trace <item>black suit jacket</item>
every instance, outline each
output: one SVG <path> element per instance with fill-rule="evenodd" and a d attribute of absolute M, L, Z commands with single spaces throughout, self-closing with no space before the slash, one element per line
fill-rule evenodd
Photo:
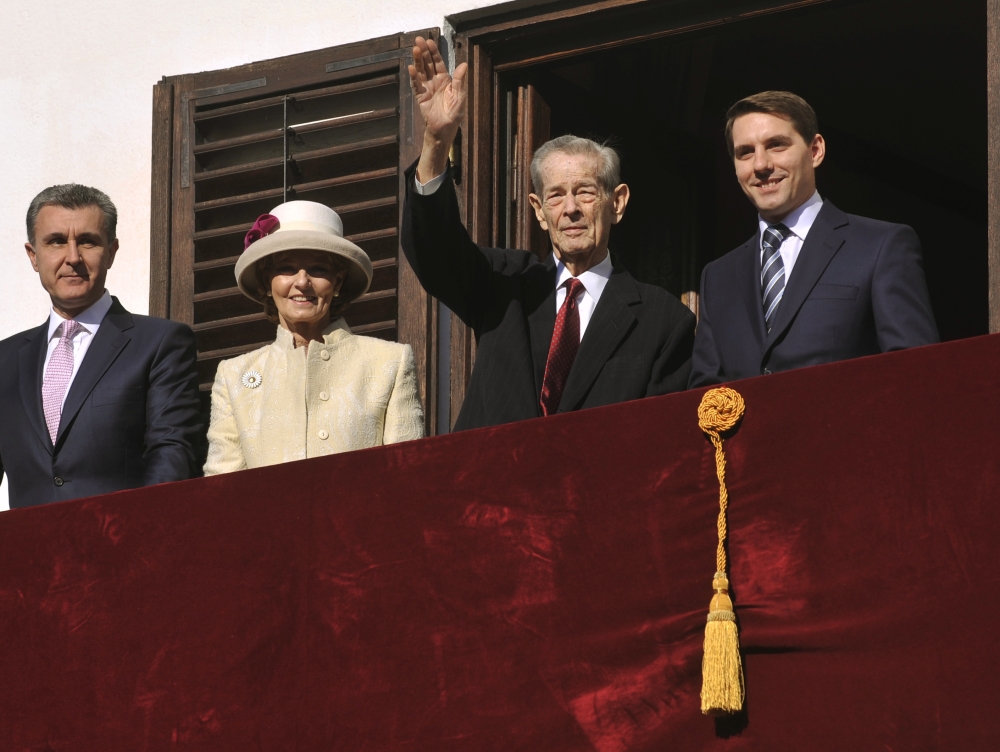
<path fill-rule="evenodd" d="M 199 405 L 194 335 L 188 327 L 171 321 L 130 314 L 116 299 L 90 345 L 66 396 L 55 447 L 50 439 L 43 413 L 41 391 L 49 322 L 0 342 L 0 467 L 8 477 L 10 507 L 25 507 L 193 477 L 201 472 L 205 428 Z"/>
<path fill-rule="evenodd" d="M 460 217 L 452 180 L 448 178 L 432 196 L 417 195 L 414 185 L 415 166 L 406 171 L 408 189 L 403 219 L 402 248 L 425 290 L 442 301 L 475 331 L 477 343 L 476 361 L 455 430 L 499 424 L 541 416 L 539 400 L 547 355 L 556 319 L 555 260 L 551 255 L 544 263 L 526 251 L 480 248 L 470 239 Z M 683 390 L 688 382 L 695 319 L 692 313 L 672 295 L 657 287 L 639 283 L 625 269 L 615 267 L 587 327 L 561 398 L 559 413 Z"/>
<path fill-rule="evenodd" d="M 761 270 L 759 233 L 742 246 L 706 266 L 702 276 L 699 325 L 696 339 L 690 386 L 695 387 L 939 342 L 938 333 L 924 277 L 920 242 L 911 227 L 846 214 L 826 200 L 806 238 L 785 289 L 771 332 L 766 334 L 759 279 Z"/>

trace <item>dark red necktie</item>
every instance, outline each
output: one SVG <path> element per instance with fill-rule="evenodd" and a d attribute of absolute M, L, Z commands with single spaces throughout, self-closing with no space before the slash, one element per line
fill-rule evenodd
<path fill-rule="evenodd" d="M 541 410 L 544 416 L 555 414 L 558 410 L 564 387 L 580 344 L 580 321 L 577 297 L 585 288 L 577 278 L 571 278 L 563 284 L 567 289 L 567 295 L 557 315 L 546 363 L 540 399 Z"/>

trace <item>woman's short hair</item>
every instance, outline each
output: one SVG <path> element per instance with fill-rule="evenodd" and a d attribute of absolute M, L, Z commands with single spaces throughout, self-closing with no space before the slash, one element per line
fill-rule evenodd
<path fill-rule="evenodd" d="M 807 144 L 811 144 L 818 131 L 818 121 L 815 111 L 804 99 L 790 92 L 784 91 L 766 91 L 741 99 L 728 109 L 725 130 L 726 142 L 730 157 L 734 157 L 733 126 L 736 119 L 744 115 L 755 113 L 773 114 L 789 121 Z"/>
<path fill-rule="evenodd" d="M 277 307 L 272 296 L 268 294 L 271 289 L 271 284 L 277 259 L 282 253 L 276 253 L 264 257 L 255 264 L 255 270 L 260 288 L 265 294 L 263 306 L 267 319 L 276 325 L 280 325 Z M 351 301 L 344 298 L 336 297 L 331 303 L 330 311 L 331 315 L 331 321 L 339 317 L 349 305 Z M 335 272 L 346 270 L 346 263 L 333 254 L 329 254 Z"/>
<path fill-rule="evenodd" d="M 546 142 L 535 152 L 530 165 L 530 174 L 535 194 L 542 195 L 544 188 L 543 162 L 554 153 L 591 156 L 598 162 L 597 179 L 600 187 L 609 196 L 620 183 L 620 157 L 616 150 L 606 144 L 600 144 L 590 139 L 569 135 L 564 135 Z"/>

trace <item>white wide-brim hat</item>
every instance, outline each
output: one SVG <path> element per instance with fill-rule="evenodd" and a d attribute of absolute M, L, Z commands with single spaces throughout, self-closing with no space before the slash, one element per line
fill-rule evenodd
<path fill-rule="evenodd" d="M 328 252 L 338 256 L 346 262 L 347 276 L 341 288 L 340 297 L 350 301 L 365 293 L 370 286 L 373 274 L 371 260 L 361 248 L 343 237 L 343 222 L 334 210 L 324 205 L 309 201 L 289 201 L 274 208 L 270 214 L 259 218 L 245 240 L 245 249 L 235 265 L 235 274 L 238 287 L 244 295 L 261 303 L 265 301 L 265 291 L 261 289 L 256 272 L 256 264 L 264 257 L 285 251 L 308 250 Z"/>

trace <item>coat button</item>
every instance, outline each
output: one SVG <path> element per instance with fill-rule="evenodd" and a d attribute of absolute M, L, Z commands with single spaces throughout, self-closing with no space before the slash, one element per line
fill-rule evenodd
<path fill-rule="evenodd" d="M 328 351 L 327 350 L 323 350 L 321 351 L 320 352 L 320 357 L 325 361 L 329 360 L 330 359 L 330 355 Z"/>
<path fill-rule="evenodd" d="M 319 398 L 324 401 L 327 401 L 329 398 L 328 392 L 323 391 L 319 393 Z"/>
<path fill-rule="evenodd" d="M 772 373 L 770 369 L 764 367 L 761 371 L 761 375 L 769 375 Z"/>
<path fill-rule="evenodd" d="M 329 438 L 329 434 L 327 430 L 323 429 L 321 429 L 318 433 L 318 435 L 321 440 L 325 440 Z"/>
<path fill-rule="evenodd" d="M 61 477 L 57 476 L 55 477 L 54 478 L 54 484 L 59 487 L 63 486 L 64 485 L 64 481 Z"/>

